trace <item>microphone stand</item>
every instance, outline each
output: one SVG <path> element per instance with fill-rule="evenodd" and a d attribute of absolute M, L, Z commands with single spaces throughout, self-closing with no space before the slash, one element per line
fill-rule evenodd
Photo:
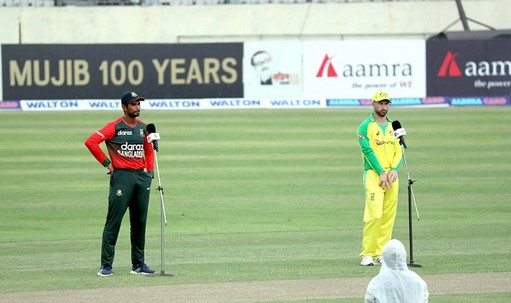
<path fill-rule="evenodd" d="M 161 184 L 161 180 L 160 175 L 158 162 L 157 158 L 157 154 L 158 150 L 155 149 L 154 152 L 155 167 L 156 169 L 158 185 L 157 189 L 160 195 L 161 221 L 161 265 L 160 272 L 152 275 L 146 275 L 147 277 L 160 276 L 175 276 L 171 273 L 166 273 L 164 269 L 164 227 L 167 225 L 167 221 L 164 200 L 164 193 L 163 188 Z M 154 143 L 153 146 L 154 149 Z"/>
<path fill-rule="evenodd" d="M 422 265 L 418 263 L 415 263 L 413 255 L 413 239 L 412 216 L 412 201 L 413 201 L 415 208 L 418 222 L 420 218 L 415 197 L 412 186 L 417 180 L 413 180 L 410 176 L 408 169 L 405 152 L 403 148 L 403 162 L 404 162 L 408 180 L 408 206 L 409 228 L 409 241 L 410 245 L 409 254 L 409 260 L 408 267 L 422 267 Z"/>

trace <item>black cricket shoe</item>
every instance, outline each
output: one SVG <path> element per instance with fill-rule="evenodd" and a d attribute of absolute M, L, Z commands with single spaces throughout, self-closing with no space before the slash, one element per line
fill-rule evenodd
<path fill-rule="evenodd" d="M 156 271 L 150 268 L 144 263 L 139 263 L 141 264 L 133 265 L 132 267 L 131 274 L 137 274 L 148 275 L 152 275 L 156 273 Z"/>
<path fill-rule="evenodd" d="M 115 276 L 115 272 L 114 274 L 112 267 L 109 265 L 103 265 L 105 266 L 101 266 L 97 274 L 99 276 L 106 277 L 110 277 Z"/>

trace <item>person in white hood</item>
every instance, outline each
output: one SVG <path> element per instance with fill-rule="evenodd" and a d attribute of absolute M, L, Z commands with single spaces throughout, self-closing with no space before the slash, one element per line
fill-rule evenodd
<path fill-rule="evenodd" d="M 406 261 L 406 251 L 404 246 L 399 240 L 393 239 L 386 243 L 383 249 L 383 263 L 378 275 L 373 278 L 369 283 L 367 287 L 365 298 L 365 303 L 417 303 L 428 302 L 429 294 L 426 282 L 416 273 L 408 269 Z"/>

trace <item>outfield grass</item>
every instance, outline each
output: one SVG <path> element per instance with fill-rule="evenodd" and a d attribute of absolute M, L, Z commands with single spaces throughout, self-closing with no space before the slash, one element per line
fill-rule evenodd
<path fill-rule="evenodd" d="M 356 135 L 357 125 L 370 114 L 370 109 L 338 109 L 334 110 L 263 110 L 143 112 L 141 118 L 156 125 L 162 138 L 158 155 L 169 224 L 166 228 L 166 270 L 177 275 L 170 279 L 139 279 L 136 285 L 151 285 L 239 281 L 295 279 L 313 279 L 354 276 L 373 276 L 377 271 L 358 266 L 362 228 L 363 190 L 361 183 L 362 163 Z M 102 112 L 0 112 L 4 133 L 0 147 L 2 174 L 0 181 L 0 257 L 4 268 L 0 277 L 0 292 L 36 290 L 92 288 L 133 285 L 133 277 L 129 275 L 129 223 L 125 220 L 120 234 L 114 268 L 118 274 L 115 279 L 101 279 L 95 276 L 99 265 L 100 239 L 106 213 L 108 177 L 83 144 L 86 137 L 109 121 L 121 116 L 121 111 Z M 408 132 L 406 156 L 410 176 L 418 181 L 413 186 L 422 221 L 414 221 L 414 259 L 425 266 L 416 270 L 421 275 L 435 273 L 511 272 L 508 260 L 511 249 L 511 195 L 509 190 L 511 138 L 510 126 L 511 107 L 467 108 L 391 109 L 391 117 L 399 120 Z M 160 213 L 158 191 L 153 191 L 147 235 L 146 262 L 157 270 L 160 263 Z M 408 246 L 408 217 L 406 195 L 406 170 L 401 168 L 400 206 L 394 234 Z M 460 296 L 434 296 L 436 302 L 473 302 Z M 481 302 L 500 301 L 498 295 L 480 294 Z"/>

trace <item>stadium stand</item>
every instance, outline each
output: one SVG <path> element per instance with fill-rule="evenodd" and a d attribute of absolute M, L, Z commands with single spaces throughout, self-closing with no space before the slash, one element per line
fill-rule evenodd
<path fill-rule="evenodd" d="M 51 7 L 55 5 L 54 0 L 0 0 L 0 7 L 19 7 L 26 6 L 31 7 L 29 6 L 38 7 Z"/>
<path fill-rule="evenodd" d="M 425 2 L 438 1 L 454 1 L 452 0 L 0 0 L 0 7 L 12 7 L 29 6 L 40 7 L 63 6 L 130 6 L 137 5 L 141 6 L 160 5 L 211 5 L 234 4 L 271 4 L 269 3 L 280 4 L 307 3 L 350 3 L 373 2 L 406 2 L 421 1 Z M 472 1 L 485 1 L 483 0 L 469 0 Z"/>

